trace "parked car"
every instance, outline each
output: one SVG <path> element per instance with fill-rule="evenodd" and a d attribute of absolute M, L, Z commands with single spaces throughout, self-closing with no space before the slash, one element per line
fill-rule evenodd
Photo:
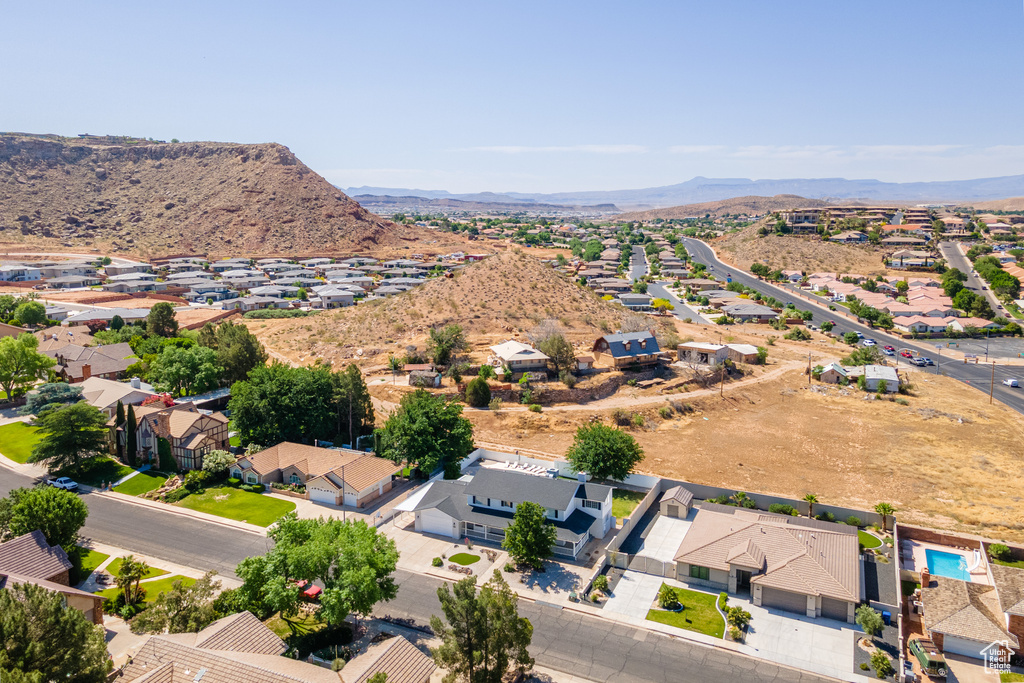
<path fill-rule="evenodd" d="M 1018 380 L 1013 378 L 1010 378 L 1003 380 L 1003 384 L 1010 387 L 1016 388 L 1020 387 L 1019 386 Z"/>
<path fill-rule="evenodd" d="M 863 333 L 857 332 L 855 333 L 858 338 L 859 339 L 863 339 L 864 337 Z"/>
<path fill-rule="evenodd" d="M 60 478 L 48 480 L 47 484 L 54 487 L 70 491 L 77 491 L 79 487 L 77 483 L 68 477 L 58 477 Z"/>

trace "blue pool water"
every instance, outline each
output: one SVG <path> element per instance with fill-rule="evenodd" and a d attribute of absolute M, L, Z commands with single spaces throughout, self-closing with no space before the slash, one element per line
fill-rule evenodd
<path fill-rule="evenodd" d="M 967 569 L 966 560 L 962 555 L 929 549 L 925 549 L 926 558 L 929 574 L 967 581 L 970 581 L 970 575 Z"/>

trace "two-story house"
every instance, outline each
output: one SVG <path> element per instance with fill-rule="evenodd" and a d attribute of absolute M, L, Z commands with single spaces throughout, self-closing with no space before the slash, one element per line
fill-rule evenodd
<path fill-rule="evenodd" d="M 513 340 L 509 340 L 489 348 L 493 355 L 501 365 L 508 367 L 514 373 L 518 373 L 530 371 L 546 371 L 549 357 L 540 351 L 529 345 Z"/>
<path fill-rule="evenodd" d="M 556 555 L 576 559 L 591 538 L 603 538 L 614 525 L 612 513 L 612 488 L 579 480 L 554 479 L 505 469 L 481 468 L 476 474 L 455 480 L 434 480 L 402 504 L 399 509 L 415 512 L 415 530 L 454 539 L 468 537 L 500 544 L 518 506 L 527 500 L 545 508 L 547 517 L 556 529 L 556 543 L 552 550 Z"/>
<path fill-rule="evenodd" d="M 180 470 L 201 469 L 203 456 L 211 450 L 228 450 L 228 420 L 221 412 L 201 411 L 192 403 L 183 403 L 169 407 L 159 403 L 135 409 L 137 421 L 136 441 L 140 460 L 153 461 L 158 468 L 158 438 L 164 438 L 170 443 L 173 456 Z M 111 445 L 114 437 L 125 443 L 125 426 L 117 427 L 112 419 L 107 424 L 111 432 Z"/>
<path fill-rule="evenodd" d="M 594 344 L 592 350 L 597 362 L 617 368 L 633 365 L 648 365 L 656 362 L 660 349 L 655 335 L 649 331 L 606 335 L 597 339 Z"/>

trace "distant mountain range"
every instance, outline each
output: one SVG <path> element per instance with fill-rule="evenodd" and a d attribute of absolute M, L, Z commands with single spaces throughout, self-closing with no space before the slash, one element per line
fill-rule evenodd
<path fill-rule="evenodd" d="M 521 204 L 546 204 L 568 206 L 591 206 L 599 204 L 614 204 L 623 209 L 659 208 L 753 195 L 767 196 L 789 194 L 818 199 L 841 200 L 857 199 L 875 201 L 957 202 L 991 200 L 1024 195 L 1024 175 L 952 181 L 893 183 L 869 179 L 851 180 L 841 178 L 797 179 L 694 178 L 682 183 L 661 187 L 625 190 L 552 193 L 484 193 L 455 194 L 442 190 L 422 190 L 401 188 L 359 187 L 343 189 L 349 196 L 366 195 L 414 196 L 432 199 L 451 199 L 484 203 Z"/>

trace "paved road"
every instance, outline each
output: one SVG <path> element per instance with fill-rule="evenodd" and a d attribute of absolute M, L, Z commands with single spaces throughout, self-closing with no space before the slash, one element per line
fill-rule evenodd
<path fill-rule="evenodd" d="M 940 242 L 939 247 L 940 252 L 950 266 L 958 269 L 968 276 L 965 286 L 976 294 L 985 296 L 993 310 L 999 315 L 1012 319 L 1012 318 L 998 299 L 974 270 L 972 265 L 959 249 L 955 242 Z"/>
<path fill-rule="evenodd" d="M 657 282 L 648 284 L 648 294 L 656 298 L 663 298 L 673 302 L 675 308 L 671 313 L 681 320 L 689 318 L 694 322 L 701 323 L 705 321 L 698 311 L 690 307 L 681 300 L 678 301 L 669 294 L 664 282 Z"/>
<path fill-rule="evenodd" d="M 645 256 L 643 245 L 633 245 L 632 250 L 629 272 L 630 282 L 635 281 L 647 274 L 648 268 Z"/>
<path fill-rule="evenodd" d="M 831 680 L 810 674 L 804 674 L 740 655 L 703 646 L 546 605 L 522 601 L 519 613 L 531 620 L 535 629 L 531 651 L 539 665 L 601 682 L 630 683 L 643 681 L 728 683 L 740 679 L 754 683 L 816 683 Z M 234 577 L 233 568 L 247 556 L 265 553 L 270 543 L 263 537 L 199 520 L 186 518 L 92 494 L 82 494 L 90 512 L 83 535 L 96 541 L 203 570 L 214 569 L 224 576 Z M 400 587 L 396 601 L 381 604 L 376 613 L 412 618 L 425 626 L 432 614 L 441 614 L 436 592 L 442 581 L 400 570 L 395 574 Z M 33 485 L 35 480 L 0 467 L 0 494 L 5 495 L 13 488 Z"/>
<path fill-rule="evenodd" d="M 899 349 L 909 349 L 934 360 L 940 365 L 926 368 L 913 368 L 919 372 L 939 373 L 962 381 L 987 394 L 992 386 L 993 364 L 966 364 L 961 361 L 943 362 L 941 354 L 932 343 L 908 340 L 890 335 L 877 328 L 870 328 L 828 310 L 829 300 L 803 292 L 818 303 L 811 303 L 794 295 L 800 288 L 786 284 L 775 285 L 764 282 L 752 275 L 718 260 L 709 246 L 694 238 L 683 238 L 685 245 L 693 260 L 703 263 L 708 267 L 708 272 L 722 278 L 728 276 L 755 290 L 785 302 L 792 301 L 799 309 L 812 311 L 814 315 L 812 321 L 816 326 L 827 320 L 834 320 L 836 324 L 833 332 L 841 335 L 848 331 L 858 332 L 883 344 L 890 344 Z M 1008 378 L 1024 379 L 1024 370 L 1020 366 L 994 365 L 993 397 L 1018 412 L 1024 413 L 1024 389 L 1008 387 L 1000 383 Z M 897 363 L 899 367 L 906 368 L 904 363 Z"/>

